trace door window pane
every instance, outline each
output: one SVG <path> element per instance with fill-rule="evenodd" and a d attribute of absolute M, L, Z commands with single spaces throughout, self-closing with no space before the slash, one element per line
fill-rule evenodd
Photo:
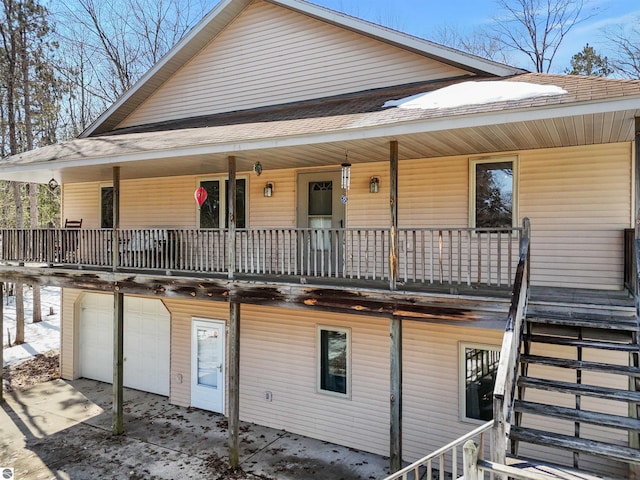
<path fill-rule="evenodd" d="M 320 182 L 309 182 L 309 191 L 308 212 L 309 216 L 332 216 L 332 181 L 322 181 Z"/>
<path fill-rule="evenodd" d="M 113 228 L 113 187 L 101 187 L 101 228 Z"/>
<path fill-rule="evenodd" d="M 320 346 L 319 350 L 320 358 L 320 390 L 343 394 L 347 395 L 348 377 L 348 330 L 338 330 L 320 329 Z"/>
<path fill-rule="evenodd" d="M 200 209 L 200 228 L 219 228 L 220 224 L 220 183 L 217 179 L 212 181 L 203 181 L 199 184 L 207 191 L 207 197 Z"/>
<path fill-rule="evenodd" d="M 513 194 L 514 178 L 512 161 L 500 162 L 475 163 L 475 226 L 479 228 L 510 228 L 513 224 Z"/>
<path fill-rule="evenodd" d="M 246 179 L 236 179 L 236 228 L 246 228 Z M 229 209 L 225 197 L 225 227 L 228 228 Z M 228 192 L 228 180 L 225 180 L 225 187 Z"/>
<path fill-rule="evenodd" d="M 219 228 L 224 222 L 225 228 L 228 228 L 228 217 L 229 211 L 225 195 L 228 190 L 228 180 L 225 180 L 224 186 L 225 190 L 222 192 L 220 180 L 201 181 L 200 184 L 207 192 L 207 197 L 200 210 L 200 228 Z M 236 228 L 246 228 L 246 179 L 236 179 Z M 223 223 L 221 220 L 221 214 L 223 210 L 225 217 Z"/>
<path fill-rule="evenodd" d="M 215 388 L 217 388 L 218 378 L 218 367 L 220 362 L 218 356 L 218 332 L 214 329 L 197 328 L 197 378 L 198 384 Z"/>

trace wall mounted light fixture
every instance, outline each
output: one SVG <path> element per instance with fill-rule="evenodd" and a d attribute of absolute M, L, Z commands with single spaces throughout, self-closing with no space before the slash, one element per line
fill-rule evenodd
<path fill-rule="evenodd" d="M 369 189 L 370 193 L 378 193 L 379 191 L 379 177 L 373 176 L 370 178 Z"/>
<path fill-rule="evenodd" d="M 49 188 L 53 191 L 54 190 L 59 186 L 58 182 L 54 179 L 56 178 L 51 178 L 48 183 Z"/>
<path fill-rule="evenodd" d="M 273 195 L 274 189 L 274 184 L 270 182 L 266 183 L 266 184 L 264 188 L 264 197 L 270 197 Z"/>

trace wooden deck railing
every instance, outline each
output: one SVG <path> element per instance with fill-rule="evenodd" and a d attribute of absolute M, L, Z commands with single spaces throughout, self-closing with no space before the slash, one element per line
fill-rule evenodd
<path fill-rule="evenodd" d="M 0 261 L 96 267 L 112 267 L 114 242 L 118 250 L 118 268 L 127 269 L 223 273 L 228 271 L 228 232 L 223 229 L 120 229 L 115 240 L 111 229 L 2 229 L 0 233 Z M 328 229 L 292 228 L 288 229 L 236 229 L 235 273 L 244 274 L 263 274 L 381 280 L 389 279 L 389 229 Z M 517 260 L 517 251 L 522 229 L 443 229 L 435 228 L 415 229 L 403 228 L 398 231 L 399 259 L 399 281 L 438 284 L 510 286 Z"/>
<path fill-rule="evenodd" d="M 511 424 L 516 393 L 516 388 L 524 322 L 529 294 L 530 266 L 530 229 L 529 220 L 525 218 L 523 224 L 523 234 L 519 251 L 519 261 L 516 272 L 511 301 L 500 353 L 500 360 L 497 371 L 493 397 L 493 414 L 494 424 L 493 428 L 491 454 L 492 461 L 498 464 L 504 464 L 506 455 L 509 429 Z"/>
<path fill-rule="evenodd" d="M 443 480 L 447 478 L 456 479 L 460 478 L 458 473 L 463 470 L 461 463 L 463 459 L 463 447 L 469 441 L 473 441 L 482 453 L 486 442 L 484 438 L 492 433 L 493 421 L 489 421 L 479 427 L 404 468 L 386 477 L 384 480 L 395 480 L 399 479 L 406 480 L 431 479 L 437 478 Z M 446 474 L 450 471 L 450 475 Z M 433 475 L 437 472 L 437 476 Z"/>

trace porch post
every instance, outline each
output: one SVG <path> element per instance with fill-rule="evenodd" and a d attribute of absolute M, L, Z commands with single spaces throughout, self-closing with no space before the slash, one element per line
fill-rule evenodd
<path fill-rule="evenodd" d="M 390 227 L 389 250 L 389 273 L 390 289 L 395 290 L 398 277 L 398 260 L 399 252 L 397 236 L 398 222 L 398 208 L 397 204 L 398 184 L 398 141 L 390 141 L 390 148 L 390 218 L 391 222 Z"/>
<path fill-rule="evenodd" d="M 239 378 L 240 356 L 240 304 L 231 300 L 229 312 L 229 347 L 228 377 L 229 393 L 228 421 L 229 429 L 229 461 L 231 468 L 239 467 Z M 236 160 L 234 156 L 228 156 L 228 173 L 229 173 L 227 198 L 228 212 L 228 278 L 233 279 L 235 274 L 236 254 L 236 237 L 235 233 L 236 227 Z"/>
<path fill-rule="evenodd" d="M 119 249 L 118 234 L 120 219 L 120 167 L 116 166 L 112 170 L 113 190 L 113 214 L 112 247 L 112 265 L 113 271 L 117 271 L 119 264 Z"/>
<path fill-rule="evenodd" d="M 229 360 L 228 364 L 229 406 L 228 412 L 229 440 L 228 448 L 229 454 L 229 463 L 231 468 L 235 468 L 239 466 L 239 396 L 240 348 L 240 304 L 236 302 L 230 302 L 229 329 Z"/>
<path fill-rule="evenodd" d="M 402 320 L 400 316 L 392 315 L 390 322 L 390 472 L 400 471 L 402 464 Z M 397 203 L 398 191 L 398 141 L 390 141 L 390 226 L 389 249 L 389 272 L 390 290 L 395 290 L 398 277 L 398 262 L 399 250 L 397 238 L 398 222 L 398 207 Z"/>
<path fill-rule="evenodd" d="M 234 156 L 228 156 L 228 190 L 227 194 L 228 216 L 228 278 L 233 279 L 235 274 L 236 252 L 236 234 L 235 236 L 236 223 L 236 160 Z"/>
<path fill-rule="evenodd" d="M 113 401 L 112 432 L 115 436 L 123 433 L 123 303 L 124 295 L 117 291 L 114 294 L 114 354 L 113 377 Z"/>
<path fill-rule="evenodd" d="M 394 314 L 390 321 L 390 431 L 390 473 L 396 472 L 402 468 L 402 318 Z"/>
<path fill-rule="evenodd" d="M 123 314 L 123 309 L 124 297 L 116 284 L 114 292 L 113 347 L 113 400 L 112 433 L 118 435 L 123 433 Z M 113 220 L 112 243 L 112 262 L 113 270 L 117 271 L 119 260 L 119 253 L 118 232 L 120 225 L 120 167 L 113 167 Z"/>
<path fill-rule="evenodd" d="M 4 282 L 0 282 L 0 403 L 4 402 L 3 391 L 4 363 L 4 354 L 3 356 L 4 348 L 4 338 L 3 334 L 4 330 L 3 320 L 4 316 L 3 307 L 3 296 Z"/>

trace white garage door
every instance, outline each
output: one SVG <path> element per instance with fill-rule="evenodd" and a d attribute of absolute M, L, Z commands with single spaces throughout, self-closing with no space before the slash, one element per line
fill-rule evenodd
<path fill-rule="evenodd" d="M 134 297 L 124 297 L 124 386 L 169 396 L 170 315 L 160 300 Z M 81 376 L 110 383 L 113 381 L 113 307 L 114 297 L 110 295 L 94 294 L 85 294 L 81 301 L 79 333 L 80 344 L 79 351 L 79 368 Z"/>

